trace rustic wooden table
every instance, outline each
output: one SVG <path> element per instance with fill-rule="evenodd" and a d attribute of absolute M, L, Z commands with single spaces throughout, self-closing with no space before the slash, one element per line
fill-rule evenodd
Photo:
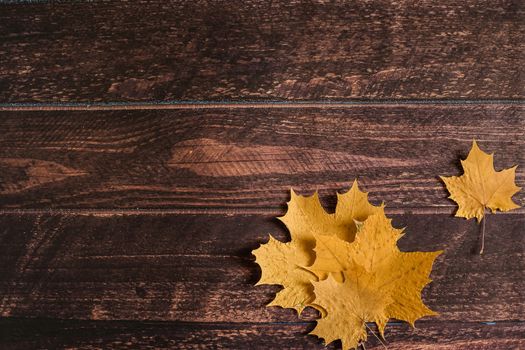
<path fill-rule="evenodd" d="M 0 2 L 0 349 L 62 348 L 138 348 L 324 349 L 319 339 L 305 334 L 314 327 L 312 312 L 300 320 L 289 310 L 265 307 L 278 286 L 253 287 L 260 273 L 250 252 L 272 234 L 285 241 L 288 233 L 274 217 L 283 214 L 291 186 L 304 195 L 319 189 L 326 208 L 334 208 L 336 191 L 345 191 L 356 177 L 376 205 L 384 199 L 395 226 L 408 226 L 400 245 L 403 250 L 446 250 L 436 263 L 423 300 L 441 316 L 418 321 L 414 330 L 404 323 L 392 322 L 385 333 L 389 349 L 525 349 L 525 209 L 488 216 L 485 255 L 477 255 L 479 227 L 475 222 L 452 217 L 455 207 L 437 176 L 461 174 L 459 159 L 465 157 L 474 137 L 485 151 L 496 152 L 496 169 L 518 164 L 516 183 L 525 186 L 525 118 L 524 95 L 525 14 L 523 1 L 350 1 L 346 2 L 258 1 L 154 1 Z M 525 190 L 513 197 L 518 204 L 525 205 Z M 366 348 L 382 349 L 372 336 Z"/>

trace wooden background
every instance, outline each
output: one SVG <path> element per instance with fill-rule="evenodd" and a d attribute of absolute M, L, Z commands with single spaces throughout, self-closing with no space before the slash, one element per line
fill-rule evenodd
<path fill-rule="evenodd" d="M 487 216 L 486 254 L 477 256 L 479 227 L 473 220 L 453 218 L 455 208 L 437 175 L 460 175 L 459 159 L 465 157 L 474 137 L 486 152 L 496 152 L 496 169 L 518 164 L 516 183 L 525 187 L 525 61 L 525 11 L 523 1 L 283 1 L 153 1 L 0 1 L 0 349 L 66 348 L 289 349 L 324 349 L 320 340 L 305 334 L 314 327 L 312 311 L 300 320 L 289 309 L 265 308 L 278 286 L 253 286 L 260 273 L 250 252 L 272 234 L 285 241 L 288 233 L 274 217 L 284 214 L 290 186 L 306 195 L 319 188 L 325 206 L 333 211 L 336 191 L 345 191 L 357 177 L 375 205 L 384 200 L 396 227 L 408 227 L 400 245 L 403 250 L 446 250 L 435 263 L 431 283 L 424 291 L 424 301 L 441 316 L 418 321 L 415 329 L 394 320 L 387 328 L 388 349 L 525 349 L 525 209 Z M 382 349 L 372 335 L 366 349 Z M 525 205 L 524 190 L 513 197 L 518 204 Z"/>

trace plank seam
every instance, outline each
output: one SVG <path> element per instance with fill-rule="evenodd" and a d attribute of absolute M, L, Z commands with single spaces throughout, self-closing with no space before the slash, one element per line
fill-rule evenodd
<path fill-rule="evenodd" d="M 267 109 L 275 108 L 280 109 L 323 108 L 349 108 L 367 106 L 379 106 L 386 107 L 410 105 L 426 106 L 447 105 L 525 105 L 525 99 L 464 100 L 458 99 L 449 99 L 443 100 L 433 99 L 396 100 L 388 99 L 376 99 L 372 100 L 354 100 L 342 101 L 320 100 L 288 101 L 202 101 L 195 100 L 136 102 L 120 102 L 116 101 L 108 102 L 56 103 L 0 103 L 0 111 L 49 111 L 120 110 L 159 110 L 182 109 Z"/>
<path fill-rule="evenodd" d="M 80 209 L 56 208 L 34 209 L 0 209 L 0 215 L 93 215 L 97 216 L 112 215 L 275 215 L 282 215 L 285 209 L 281 209 L 268 207 L 253 208 L 243 208 L 235 209 L 226 207 L 222 208 L 192 208 L 154 209 L 156 208 L 134 209 L 102 208 L 92 209 L 84 208 Z M 390 208 L 386 207 L 386 214 L 395 215 L 401 215 L 405 214 L 414 215 L 452 215 L 456 212 L 454 207 L 422 207 Z M 525 214 L 525 206 L 505 213 L 492 213 L 488 215 L 521 215 Z"/>
<path fill-rule="evenodd" d="M 311 325 L 316 320 L 306 321 L 284 321 L 250 322 L 231 322 L 226 321 L 218 322 L 187 321 L 167 320 L 138 320 L 116 319 L 97 320 L 89 319 L 67 318 L 36 318 L 14 317 L 0 317 L 0 322 L 19 321 L 33 321 L 37 322 L 46 321 L 66 321 L 93 323 L 119 323 L 132 325 L 135 324 L 165 325 L 167 324 L 171 325 L 175 324 L 180 325 L 195 326 L 199 325 L 206 326 L 237 326 L 244 325 L 248 326 L 267 325 Z M 418 322 L 418 325 L 432 325 L 445 323 L 449 324 L 476 325 L 482 324 L 491 326 L 506 325 L 520 325 L 525 323 L 525 320 L 507 320 L 489 321 L 485 320 L 473 321 L 445 320 L 441 321 L 437 320 L 423 320 Z M 389 326 L 398 326 L 407 325 L 407 322 L 401 322 L 394 321 L 386 323 Z M 367 323 L 374 329 L 375 323 Z"/>

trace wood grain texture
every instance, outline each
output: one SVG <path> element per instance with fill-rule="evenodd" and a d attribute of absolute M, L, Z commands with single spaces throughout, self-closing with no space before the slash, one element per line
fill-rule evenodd
<path fill-rule="evenodd" d="M 516 183 L 525 188 L 525 88 L 524 67 L 525 8 L 522 1 L 355 1 L 149 1 L 82 1 L 0 4 L 0 349 L 57 348 L 100 349 L 174 348 L 181 349 L 324 349 L 320 340 L 306 334 L 314 327 L 315 311 L 309 309 L 301 320 L 290 310 L 265 307 L 279 286 L 253 286 L 261 273 L 250 252 L 271 234 L 285 242 L 289 237 L 282 224 L 272 217 L 283 214 L 291 186 L 304 195 L 319 189 L 326 208 L 334 210 L 336 191 L 346 190 L 356 176 L 374 204 L 384 201 L 396 227 L 408 227 L 399 247 L 404 251 L 446 250 L 435 263 L 431 284 L 423 290 L 423 300 L 441 316 L 417 321 L 417 330 L 393 319 L 386 331 L 389 349 L 525 349 L 525 209 L 487 216 L 486 254 L 478 256 L 480 225 L 450 216 L 456 208 L 437 176 L 461 174 L 459 159 L 465 157 L 474 138 L 485 151 L 496 152 L 496 170 L 518 164 Z M 371 335 L 366 349 L 383 349 Z M 513 198 L 524 207 L 524 190 Z M 326 100 L 343 102 L 338 106 L 320 106 Z M 311 101 L 311 106 L 299 106 L 298 101 Z"/>
<path fill-rule="evenodd" d="M 279 288 L 275 286 L 253 286 L 261 274 L 250 251 L 267 240 L 270 233 L 282 241 L 287 241 L 287 233 L 277 220 L 259 215 L 104 215 L 1 215 L 0 221 L 0 316 L 90 319 L 95 320 L 161 320 L 199 322 L 297 322 L 297 315 L 291 310 L 264 307 Z M 489 214 L 487 223 L 486 254 L 478 256 L 479 226 L 475 222 L 454 218 L 449 215 L 394 215 L 394 226 L 407 227 L 405 236 L 399 243 L 403 251 L 432 251 L 444 249 L 445 253 L 437 259 L 431 277 L 433 281 L 424 291 L 423 299 L 431 308 L 440 312 L 439 321 L 525 321 L 524 295 L 525 283 L 522 277 L 525 269 L 523 228 L 525 224 L 525 216 L 517 214 Z M 305 315 L 306 320 L 315 318 L 313 310 Z"/>
<path fill-rule="evenodd" d="M 325 348 L 316 337 L 305 334 L 313 328 L 313 323 L 263 324 L 210 324 L 166 322 L 84 321 L 72 320 L 24 319 L 0 319 L 0 330 L 5 348 L 15 350 L 33 348 L 118 349 L 154 348 L 159 349 L 242 349 L 248 345 L 252 349 L 340 349 L 339 344 L 335 343 Z M 525 331 L 524 322 L 514 323 L 510 322 L 493 325 L 474 323 L 421 322 L 416 329 L 411 329 L 408 325 L 398 324 L 388 327 L 386 333 L 388 349 L 419 350 L 492 350 L 496 349 L 517 350 L 525 347 L 525 341 L 522 336 Z M 366 349 L 384 349 L 373 337 L 369 336 Z"/>
<path fill-rule="evenodd" d="M 354 106 L 346 108 L 272 109 L 211 109 L 148 111 L 65 111 L 0 112 L 0 208 L 5 209 L 25 208 L 116 209 L 214 209 L 223 211 L 268 209 L 277 213 L 288 199 L 290 186 L 304 194 L 318 190 L 328 199 L 327 204 L 332 206 L 336 191 L 345 191 L 356 177 L 375 203 L 386 201 L 387 207 L 416 211 L 420 208 L 432 208 L 451 213 L 456 209 L 437 175 L 461 175 L 460 159 L 465 158 L 475 137 L 484 151 L 496 153 L 495 164 L 497 170 L 517 165 L 517 186 L 525 187 L 525 107 L 518 105 L 387 105 L 383 106 Z M 525 191 L 513 196 L 517 204 L 525 205 Z"/>
<path fill-rule="evenodd" d="M 169 100 L 230 100 L 375 99 L 465 98 L 470 99 L 519 99 L 524 97 L 523 55 L 525 30 L 523 2 L 514 0 L 480 1 L 385 1 L 344 1 L 328 2 L 306 1 L 186 1 L 168 2 L 158 1 L 82 1 L 0 5 L 0 102 L 23 102 Z"/>

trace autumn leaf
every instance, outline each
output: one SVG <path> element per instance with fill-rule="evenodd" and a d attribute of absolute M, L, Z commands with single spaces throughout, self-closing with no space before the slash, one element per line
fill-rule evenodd
<path fill-rule="evenodd" d="M 294 308 L 299 314 L 314 299 L 312 280 L 318 280 L 319 277 L 303 267 L 312 265 L 316 256 L 313 250 L 315 246 L 315 235 L 324 235 L 337 237 L 350 243 L 354 238 L 357 231 L 356 221 L 363 222 L 369 215 L 383 211 L 383 206 L 374 206 L 369 203 L 367 194 L 359 190 L 356 180 L 349 191 L 339 195 L 335 213 L 327 213 L 320 203 L 317 192 L 310 196 L 297 195 L 292 189 L 287 213 L 279 218 L 286 226 L 290 233 L 291 241 L 286 243 L 281 242 L 270 236 L 269 242 L 252 251 L 262 271 L 260 281 L 256 284 L 275 284 L 283 286 L 282 290 L 278 292 L 275 298 L 268 306 L 280 306 L 286 308 Z"/>
<path fill-rule="evenodd" d="M 268 242 L 252 252 L 256 257 L 256 261 L 261 267 L 261 277 L 256 285 L 267 284 L 278 284 L 283 286 L 284 288 L 276 294 L 274 300 L 269 303 L 268 306 L 280 306 L 284 308 L 293 308 L 300 314 L 302 311 L 313 298 L 313 287 L 311 283 L 312 279 L 317 279 L 316 275 L 300 266 L 308 265 L 312 258 L 312 254 L 302 248 L 294 242 L 283 243 L 275 239 L 271 235 Z"/>
<path fill-rule="evenodd" d="M 313 282 L 315 298 L 311 305 L 321 310 L 324 317 L 317 321 L 317 326 L 311 333 L 324 339 L 327 344 L 340 338 L 344 349 L 354 348 L 367 338 L 366 322 L 376 322 L 381 336 L 390 317 L 406 321 L 413 325 L 418 318 L 437 314 L 423 304 L 420 291 L 430 282 L 429 276 L 434 260 L 441 252 L 401 252 L 397 246 L 398 239 L 402 237 L 402 230 L 393 228 L 389 219 L 381 212 L 368 217 L 364 222 L 355 239 L 351 244 L 334 236 L 316 235 L 315 252 L 324 259 L 317 258 L 309 269 L 316 274 L 331 271 L 341 271 L 344 277 L 342 283 L 330 276 L 324 280 Z"/>
<path fill-rule="evenodd" d="M 499 171 L 495 171 L 493 164 L 493 154 L 487 154 L 480 149 L 474 140 L 473 145 L 466 159 L 461 161 L 464 172 L 462 176 L 441 177 L 450 193 L 450 198 L 454 200 L 458 205 L 458 209 L 455 215 L 459 217 L 464 217 L 468 219 L 476 217 L 479 223 L 483 218 L 487 207 L 494 212 L 498 209 L 502 211 L 507 211 L 520 207 L 512 201 L 511 197 L 521 189 L 515 185 L 515 171 L 517 166 Z"/>
<path fill-rule="evenodd" d="M 388 320 L 394 318 L 407 321 L 412 325 L 419 318 L 435 314 L 421 301 L 421 291 L 430 281 L 429 276 L 434 259 L 442 252 L 401 252 L 396 246 L 404 231 L 392 227 L 391 220 L 385 216 L 384 205 L 374 206 L 368 202 L 367 194 L 360 191 L 355 180 L 349 192 L 339 195 L 335 213 L 327 213 L 322 206 L 316 193 L 309 197 L 299 196 L 292 191 L 287 213 L 280 219 L 290 231 L 291 242 L 283 243 L 270 236 L 269 242 L 252 251 L 262 271 L 259 284 L 278 284 L 284 287 L 269 305 L 293 308 L 300 313 L 307 305 L 320 311 L 321 317 L 311 333 L 325 339 L 326 344 L 341 338 L 344 350 L 355 347 L 367 338 L 367 322 L 375 322 L 382 337 Z"/>

